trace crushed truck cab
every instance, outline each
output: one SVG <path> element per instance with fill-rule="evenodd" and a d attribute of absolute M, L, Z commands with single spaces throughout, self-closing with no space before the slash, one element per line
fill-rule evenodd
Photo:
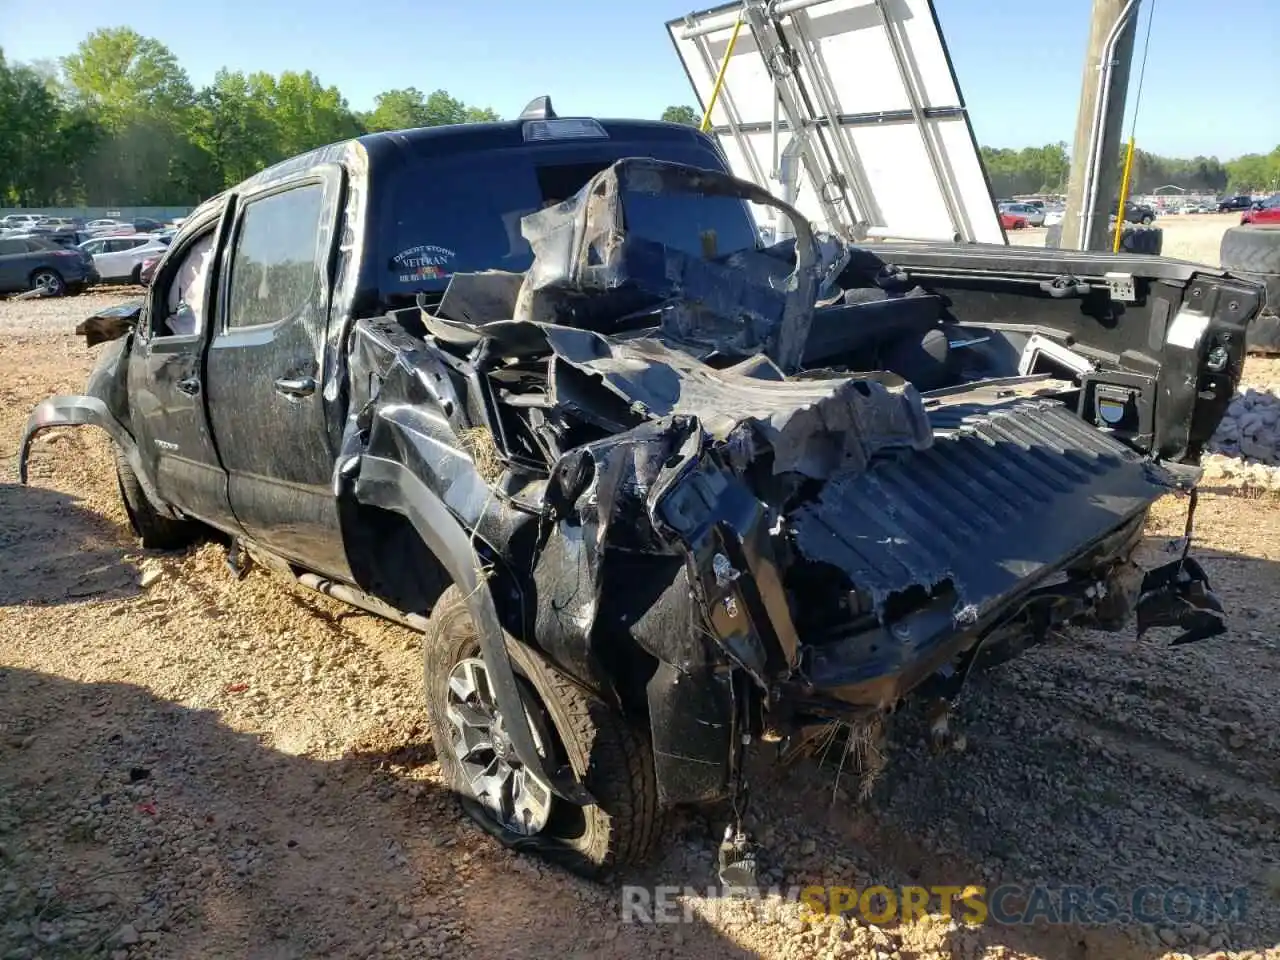
<path fill-rule="evenodd" d="M 101 425 L 121 450 L 121 488 L 143 542 L 172 546 L 210 526 L 232 536 L 235 568 L 251 559 L 296 581 L 424 632 L 427 705 L 445 778 L 494 835 L 592 874 L 648 852 L 662 808 L 745 796 L 744 752 L 770 728 L 793 754 L 818 731 L 874 729 L 909 697 L 953 698 L 971 672 L 1015 655 L 1063 625 L 1177 627 L 1180 643 L 1221 633 L 1224 615 L 1186 541 L 1174 562 L 1144 570 L 1136 553 L 1149 505 L 1168 493 L 1194 494 L 1198 458 L 1240 379 L 1245 330 L 1260 306 L 1261 288 L 1206 267 L 1158 258 L 955 244 L 859 245 L 813 231 L 795 209 L 729 174 L 713 140 L 678 125 L 557 118 L 544 103 L 519 121 L 373 135 L 285 162 L 205 204 L 184 223 L 140 308 L 86 320 L 86 338 L 111 341 L 84 397 L 47 400 L 33 414 L 19 459 L 38 430 L 61 424 Z M 794 240 L 762 247 L 747 204 L 772 207 L 797 226 Z"/>

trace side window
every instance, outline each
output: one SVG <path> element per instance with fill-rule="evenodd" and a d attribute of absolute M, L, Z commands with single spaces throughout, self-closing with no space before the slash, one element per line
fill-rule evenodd
<path fill-rule="evenodd" d="M 83 245 L 82 249 L 91 256 L 95 256 L 102 253 L 104 249 L 104 241 L 99 240 L 95 240 Z"/>
<path fill-rule="evenodd" d="M 317 288 L 317 249 L 323 200 L 323 185 L 308 184 L 250 202 L 245 208 L 232 260 L 226 314 L 226 328 L 233 329 L 274 323 L 293 316 L 305 305 Z"/>
<path fill-rule="evenodd" d="M 191 242 L 180 254 L 176 267 L 169 275 L 171 279 L 162 299 L 154 304 L 162 309 L 152 314 L 158 318 L 153 324 L 153 336 L 183 335 L 188 336 L 200 333 L 204 327 L 205 301 L 211 267 L 215 230 L 211 228 Z"/>
<path fill-rule="evenodd" d="M 25 243 L 20 240 L 8 239 L 10 240 L 0 240 L 0 255 L 10 255 L 23 253 L 27 252 Z"/>

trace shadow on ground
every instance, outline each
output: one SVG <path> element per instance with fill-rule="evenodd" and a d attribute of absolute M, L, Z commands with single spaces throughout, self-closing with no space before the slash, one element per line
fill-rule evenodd
<path fill-rule="evenodd" d="M 427 761 L 431 750 L 423 741 L 325 763 L 266 748 L 257 737 L 231 730 L 213 713 L 159 699 L 142 687 L 116 683 L 78 683 L 24 669 L 0 668 L 3 731 L 0 743 L 0 878 L 0 956 L 48 958 L 102 956 L 135 939 L 151 956 L 285 958 L 387 956 L 613 957 L 650 955 L 672 928 L 619 928 L 617 892 L 608 886 L 592 885 L 503 850 L 460 815 L 455 799 L 425 780 L 391 774 L 389 766 Z M 700 956 L 748 956 L 704 924 L 680 924 L 681 951 Z"/>
<path fill-rule="evenodd" d="M 0 483 L 0 606 L 28 604 L 51 605 L 94 599 L 123 598 L 138 595 L 139 570 L 128 556 L 139 551 L 129 537 L 129 531 L 85 506 L 77 497 L 38 486 Z"/>

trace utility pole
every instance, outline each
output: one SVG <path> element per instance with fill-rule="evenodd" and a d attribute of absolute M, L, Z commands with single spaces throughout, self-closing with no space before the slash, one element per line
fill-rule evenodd
<path fill-rule="evenodd" d="M 1071 162 L 1071 169 L 1066 208 L 1062 225 L 1061 247 L 1070 249 L 1111 250 L 1109 216 L 1113 214 L 1120 184 L 1119 158 L 1127 91 L 1136 30 L 1139 0 L 1093 0 L 1092 20 Z"/>

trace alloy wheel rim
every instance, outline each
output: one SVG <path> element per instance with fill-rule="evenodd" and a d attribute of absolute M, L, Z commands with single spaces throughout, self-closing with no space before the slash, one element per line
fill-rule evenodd
<path fill-rule="evenodd" d="M 548 786 L 519 760 L 506 730 L 505 720 L 493 694 L 486 666 L 481 658 L 467 658 L 458 662 L 449 674 L 446 713 L 451 729 L 451 745 L 472 796 L 494 820 L 511 831 L 524 836 L 534 836 L 545 828 L 550 818 L 553 796 Z M 545 754 L 545 746 L 536 723 L 529 723 L 537 752 Z"/>

